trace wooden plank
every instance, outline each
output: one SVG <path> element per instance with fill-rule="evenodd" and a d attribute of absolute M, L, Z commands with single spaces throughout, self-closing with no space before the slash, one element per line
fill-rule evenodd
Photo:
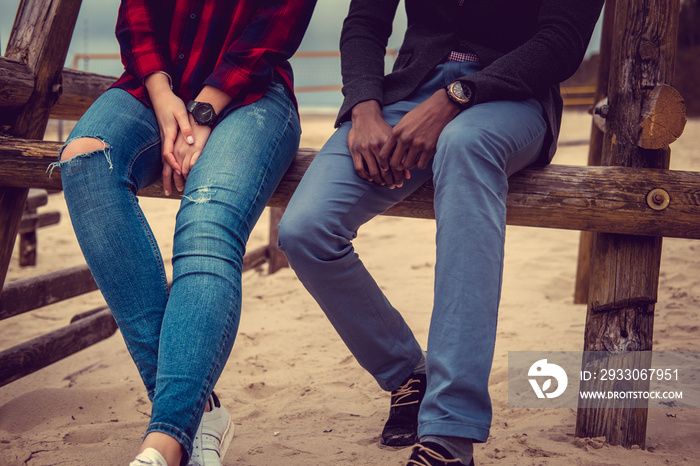
<path fill-rule="evenodd" d="M 20 4 L 14 26 L 7 45 L 6 57 L 14 58 L 28 65 L 34 76 L 34 85 L 30 96 L 11 129 L 13 135 L 30 138 L 42 138 L 49 118 L 51 106 L 57 101 L 62 89 L 61 73 L 66 59 L 68 48 L 81 3 L 81 0 L 23 0 Z"/>
<path fill-rule="evenodd" d="M 48 203 L 48 191 L 41 189 L 30 188 L 27 199 L 25 205 L 25 210 L 35 210 L 39 207 L 44 206 Z"/>
<path fill-rule="evenodd" d="M 286 256 L 277 246 L 279 234 L 278 226 L 284 213 L 284 208 L 276 207 L 271 207 L 270 212 L 269 239 L 269 243 L 267 247 L 268 251 L 268 274 L 273 274 L 281 269 L 289 266 Z"/>
<path fill-rule="evenodd" d="M 19 233 L 23 234 L 36 231 L 37 229 L 52 225 L 58 224 L 60 222 L 61 216 L 60 212 L 56 211 L 52 211 L 48 212 L 26 214 L 25 212 L 22 218 L 19 229 Z"/>
<path fill-rule="evenodd" d="M 647 2 L 628 0 L 617 0 L 609 86 L 609 114 L 606 120 L 602 165 L 640 168 L 652 173 L 669 167 L 669 149 L 643 149 L 638 146 L 641 130 L 641 111 L 657 85 L 672 83 L 680 0 L 654 0 Z M 590 352 L 598 351 L 618 354 L 639 351 L 652 351 L 654 310 L 657 297 L 662 238 L 598 233 L 593 240 L 591 279 L 583 351 Z M 632 408 L 618 403 L 580 399 L 575 433 L 577 437 L 605 437 L 607 443 L 629 447 L 636 445 L 645 449 L 647 414 L 646 404 Z"/>
<path fill-rule="evenodd" d="M 77 120 L 98 97 L 112 84 L 116 81 L 116 77 L 65 68 L 62 71 L 62 91 L 57 101 L 50 110 L 50 117 L 56 119 Z M 28 101 L 34 87 L 34 81 L 33 74 L 29 66 L 13 59 L 0 57 L 0 110 L 0 123 L 9 124 L 14 120 L 21 109 Z"/>
<path fill-rule="evenodd" d="M 62 328 L 15 346 L 4 351 L 0 352 L 0 387 L 34 372 L 107 338 L 116 332 L 117 326 L 108 308 L 104 307 L 98 312 L 90 316 L 78 320 Z"/>
<path fill-rule="evenodd" d="M 80 6 L 81 0 L 21 0 L 7 45 L 5 56 L 26 65 L 32 70 L 34 81 L 32 93 L 9 130 L 13 136 L 31 139 L 39 139 L 43 138 L 51 107 L 60 93 L 60 86 L 61 73 Z M 0 224 L 8 226 L 0 230 L 0 284 L 4 283 L 27 194 L 27 188 L 0 187 Z"/>
<path fill-rule="evenodd" d="M 608 88 L 610 68 L 610 58 L 614 25 L 615 0 L 606 0 L 604 7 L 599 64 L 594 99 L 595 104 L 601 101 L 608 96 Z M 588 300 L 588 290 L 590 283 L 591 251 L 593 242 L 593 232 L 583 230 L 580 235 L 575 287 L 573 300 L 575 304 L 586 304 Z M 602 148 L 604 133 L 595 124 L 591 124 L 591 130 L 588 159 L 588 165 L 595 166 L 600 165 L 602 154 Z"/>
<path fill-rule="evenodd" d="M 546 167 L 527 169 L 511 178 L 508 199 L 508 224 L 514 225 L 616 233 L 700 239 L 700 225 L 697 221 L 700 215 L 700 172 L 661 170 L 649 170 L 621 167 L 595 167 L 551 165 Z M 61 189 L 60 169 L 55 169 L 51 177 L 46 174 L 47 165 L 56 160 L 60 144 L 51 142 L 24 140 L 0 137 L 0 186 L 37 187 L 48 189 Z M 317 151 L 309 149 L 301 149 L 268 204 L 274 207 L 285 207 L 298 183 Z M 420 189 L 403 202 L 386 212 L 386 215 L 434 218 L 432 199 L 433 190 L 430 184 Z M 646 193 L 657 187 L 662 187 L 671 194 L 671 204 L 663 211 L 654 211 L 646 203 Z M 150 197 L 164 197 L 162 187 L 159 182 L 138 194 Z M 170 198 L 179 199 L 178 194 L 173 194 Z"/>
<path fill-rule="evenodd" d="M 0 185 L 0 225 L 3 225 L 0 229 L 0 284 L 4 283 L 14 247 L 24 209 L 25 202 L 28 192 L 28 188 L 8 187 Z"/>
<path fill-rule="evenodd" d="M 268 261 L 268 246 L 262 246 L 254 250 L 245 254 L 243 260 L 242 268 L 242 272 L 245 272 L 254 269 Z"/>
<path fill-rule="evenodd" d="M 92 291 L 97 290 L 97 286 L 87 266 L 81 265 L 9 283 L 5 285 L 0 296 L 0 320 L 14 316 Z"/>
<path fill-rule="evenodd" d="M 24 232 L 20 225 L 19 235 L 20 239 L 19 246 L 19 266 L 22 267 L 35 266 L 37 258 L 37 236 L 35 228 Z M 23 218 L 23 220 L 26 216 L 26 212 Z"/>

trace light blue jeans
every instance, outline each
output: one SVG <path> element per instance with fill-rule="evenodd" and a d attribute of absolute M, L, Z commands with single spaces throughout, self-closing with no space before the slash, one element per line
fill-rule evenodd
<path fill-rule="evenodd" d="M 477 105 L 461 113 L 442 132 L 431 166 L 426 170 L 414 169 L 402 188 L 390 189 L 362 180 L 355 173 L 347 144 L 351 122 L 343 123 L 315 158 L 295 193 L 281 221 L 279 241 L 297 275 L 322 308 L 361 366 L 372 374 L 384 390 L 395 390 L 411 373 L 422 356 L 421 348 L 401 315 L 389 302 L 354 251 L 352 243 L 360 226 L 398 202 L 429 180 L 435 184 L 434 203 L 437 223 L 434 301 L 427 350 L 427 392 L 419 413 L 419 435 L 457 436 L 482 441 L 487 439 L 491 421 L 491 406 L 488 390 L 488 380 L 493 357 L 504 254 L 507 177 L 534 162 L 540 154 L 546 129 L 541 107 L 534 99 L 520 102 L 498 101 Z M 393 126 L 409 111 L 440 88 L 461 76 L 479 70 L 479 64 L 447 62 L 438 66 L 424 84 L 406 100 L 384 107 L 384 119 Z"/>
<path fill-rule="evenodd" d="M 173 282 L 169 292 L 163 261 L 156 240 L 140 207 L 136 192 L 161 178 L 162 168 L 158 125 L 152 111 L 123 90 L 109 89 L 91 106 L 72 131 L 68 142 L 81 137 L 96 138 L 106 143 L 106 149 L 80 155 L 59 164 L 65 196 L 74 230 L 89 267 L 116 320 L 153 403 L 151 420 L 147 432 L 163 432 L 177 439 L 190 456 L 193 439 L 207 400 L 224 367 L 236 336 L 241 308 L 241 278 L 242 260 L 249 234 L 282 176 L 293 159 L 299 144 L 300 128 L 297 112 L 284 85 L 273 83 L 259 102 L 233 110 L 214 129 L 200 157 L 189 174 L 176 220 L 173 251 Z"/>

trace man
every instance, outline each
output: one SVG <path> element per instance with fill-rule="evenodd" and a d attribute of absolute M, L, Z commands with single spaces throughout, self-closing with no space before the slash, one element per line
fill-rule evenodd
<path fill-rule="evenodd" d="M 359 363 L 393 396 L 390 415 L 382 433 L 382 444 L 397 446 L 420 442 L 413 450 L 408 465 L 472 464 L 472 443 L 488 439 L 491 417 L 488 381 L 494 349 L 504 250 L 507 177 L 533 163 L 547 164 L 554 154 L 563 107 L 557 85 L 575 72 L 583 57 L 604 1 L 546 0 L 474 0 L 406 1 L 408 28 L 392 73 L 384 77 L 384 54 L 398 0 L 352 0 L 340 40 L 344 101 L 338 117 L 339 128 L 318 154 L 294 195 L 280 225 L 280 243 L 297 275 L 321 306 Z M 393 308 L 354 252 L 351 242 L 360 226 L 410 194 L 429 179 L 434 183 L 437 230 L 434 304 L 426 355 L 398 311 Z"/>

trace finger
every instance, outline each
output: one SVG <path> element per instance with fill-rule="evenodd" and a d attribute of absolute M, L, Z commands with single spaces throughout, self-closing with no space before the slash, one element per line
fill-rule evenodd
<path fill-rule="evenodd" d="M 404 170 L 393 170 L 392 168 L 391 172 L 393 176 L 394 180 L 394 183 L 396 187 L 402 187 L 404 182 Z"/>
<path fill-rule="evenodd" d="M 184 178 L 182 174 L 177 172 L 174 172 L 172 177 L 175 185 L 177 189 L 179 192 L 183 192 L 185 184 L 185 182 Z"/>
<path fill-rule="evenodd" d="M 361 154 L 351 151 L 352 158 L 355 171 L 358 176 L 362 179 L 367 181 L 371 181 L 365 167 L 364 163 L 364 159 Z"/>
<path fill-rule="evenodd" d="M 392 170 L 397 171 L 403 171 L 404 167 L 404 161 L 408 148 L 399 140 L 396 145 L 391 155 L 390 154 L 389 164 Z"/>
<path fill-rule="evenodd" d="M 396 145 L 396 141 L 393 135 L 392 135 L 381 148 L 378 155 L 378 162 L 381 170 L 385 172 L 390 169 L 390 157 L 393 152 Z"/>
<path fill-rule="evenodd" d="M 174 170 L 180 171 L 181 167 L 174 155 L 174 149 L 175 137 L 169 137 L 168 133 L 164 133 L 164 136 L 161 141 L 161 146 L 162 158 L 164 162 L 169 165 Z"/>
<path fill-rule="evenodd" d="M 420 158 L 417 165 L 419 169 L 424 169 L 428 166 L 430 161 L 434 156 L 436 152 L 436 150 L 424 150 L 421 154 Z"/>
<path fill-rule="evenodd" d="M 370 153 L 366 155 L 367 153 L 363 151 L 364 161 L 369 176 L 369 180 L 377 184 L 382 185 L 384 184 L 382 176 L 375 156 Z"/>
<path fill-rule="evenodd" d="M 192 156 L 190 160 L 190 171 L 199 158 L 201 154 L 201 151 L 196 151 Z"/>
<path fill-rule="evenodd" d="M 169 164 L 165 163 L 164 162 L 162 172 L 162 182 L 164 190 L 165 195 L 170 196 L 172 189 L 172 175 L 173 171 Z"/>
<path fill-rule="evenodd" d="M 415 146 L 411 146 L 408 150 L 405 156 L 402 169 L 409 170 L 416 166 L 416 161 L 423 152 Z"/>
<path fill-rule="evenodd" d="M 189 151 L 185 157 L 183 161 L 183 169 L 182 174 L 186 180 L 197 158 L 199 159 L 200 151 L 195 151 L 191 153 Z"/>
<path fill-rule="evenodd" d="M 192 128 L 189 119 L 188 115 L 185 111 L 184 113 L 176 112 L 175 116 L 179 129 L 183 136 L 185 141 L 190 145 L 194 144 L 195 140 Z"/>
<path fill-rule="evenodd" d="M 388 170 L 380 172 L 383 180 L 383 185 L 387 186 L 391 189 L 392 189 L 397 186 L 396 185 L 396 181 L 394 178 L 393 171 L 390 169 Z"/>
<path fill-rule="evenodd" d="M 177 171 L 180 172 L 182 168 L 181 167 L 181 166 L 177 161 L 173 153 L 171 152 L 169 153 L 163 153 L 162 156 L 163 161 L 164 165 L 168 165 L 173 171 Z"/>

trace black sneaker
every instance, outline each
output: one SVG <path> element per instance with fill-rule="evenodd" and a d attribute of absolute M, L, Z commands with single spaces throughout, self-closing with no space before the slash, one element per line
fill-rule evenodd
<path fill-rule="evenodd" d="M 426 390 L 426 375 L 422 374 L 412 373 L 404 382 L 400 387 L 391 393 L 391 404 L 389 417 L 383 429 L 381 436 L 381 444 L 388 446 L 408 446 L 417 444 L 418 412 Z"/>
<path fill-rule="evenodd" d="M 437 466 L 458 465 L 467 466 L 458 458 L 454 458 L 445 448 L 438 444 L 433 442 L 426 442 L 416 445 L 413 449 L 412 454 L 406 466 Z M 474 466 L 473 458 L 468 466 Z"/>

